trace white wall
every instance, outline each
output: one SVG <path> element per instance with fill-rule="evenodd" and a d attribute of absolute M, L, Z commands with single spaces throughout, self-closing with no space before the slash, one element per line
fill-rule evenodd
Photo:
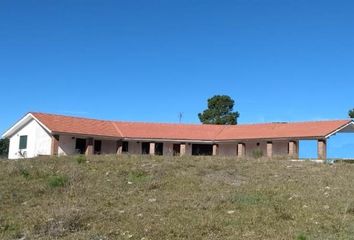
<path fill-rule="evenodd" d="M 51 151 L 51 136 L 37 121 L 32 119 L 23 127 L 19 130 L 12 136 L 10 138 L 10 143 L 8 159 L 14 159 L 23 158 L 19 152 L 19 144 L 20 136 L 27 135 L 27 149 L 21 150 L 21 152 L 25 153 L 26 158 L 30 158 L 35 157 L 39 155 L 50 155 Z"/>
<path fill-rule="evenodd" d="M 59 137 L 59 141 L 58 154 L 59 156 L 66 155 L 71 155 L 76 153 L 75 150 L 75 145 L 76 141 L 74 137 L 73 139 L 73 136 L 65 135 L 60 135 Z"/>

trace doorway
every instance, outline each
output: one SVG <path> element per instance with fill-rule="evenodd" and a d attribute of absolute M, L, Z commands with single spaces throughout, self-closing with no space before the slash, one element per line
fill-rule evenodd
<path fill-rule="evenodd" d="M 94 143 L 94 154 L 101 154 L 102 142 L 101 140 L 95 140 Z"/>
<path fill-rule="evenodd" d="M 180 156 L 180 144 L 173 144 L 173 156 Z"/>
<path fill-rule="evenodd" d="M 163 143 L 155 143 L 155 155 L 163 155 Z"/>
<path fill-rule="evenodd" d="M 78 138 L 76 138 L 75 149 L 77 154 L 84 154 L 86 150 L 86 139 Z"/>
<path fill-rule="evenodd" d="M 213 146 L 210 144 L 193 144 L 192 147 L 192 155 L 198 155 L 207 156 L 211 156 L 213 151 Z"/>
<path fill-rule="evenodd" d="M 142 142 L 141 146 L 142 148 L 142 154 L 144 154 L 145 155 L 150 153 L 150 143 L 148 142 Z"/>

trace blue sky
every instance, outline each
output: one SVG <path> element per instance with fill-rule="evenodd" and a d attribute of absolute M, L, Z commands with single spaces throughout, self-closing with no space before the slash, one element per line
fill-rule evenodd
<path fill-rule="evenodd" d="M 8 127 L 28 111 L 38 111 L 107 119 L 170 122 L 178 122 L 178 112 L 183 112 L 183 122 L 198 122 L 197 113 L 206 108 L 206 99 L 215 94 L 227 94 L 236 100 L 236 108 L 241 114 L 240 123 L 258 122 L 339 119 L 347 118 L 347 111 L 354 106 L 353 96 L 354 70 L 354 2 L 349 0 L 236 0 L 232 1 L 184 0 L 147 1 L 69 0 L 22 0 L 0 1 L 0 74 L 2 105 L 2 113 L 0 119 L 0 132 L 4 132 Z M 337 145 L 329 149 L 330 153 L 343 156 L 354 153 L 347 146 L 354 150 L 354 136 L 336 137 Z"/>

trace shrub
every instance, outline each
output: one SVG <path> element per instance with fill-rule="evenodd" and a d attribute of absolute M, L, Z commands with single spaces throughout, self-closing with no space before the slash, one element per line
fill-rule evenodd
<path fill-rule="evenodd" d="M 307 235 L 301 234 L 299 234 L 296 238 L 296 240 L 306 240 L 309 239 L 305 236 Z"/>
<path fill-rule="evenodd" d="M 263 151 L 262 150 L 258 148 L 258 149 L 253 150 L 252 155 L 255 159 L 259 159 L 259 158 L 263 157 Z"/>
<path fill-rule="evenodd" d="M 141 170 L 138 170 L 130 172 L 128 177 L 128 181 L 135 182 L 142 182 L 148 180 L 150 177 L 147 173 Z"/>
<path fill-rule="evenodd" d="M 68 182 L 68 177 L 64 175 L 53 175 L 55 176 L 50 176 L 48 180 L 48 185 L 52 188 L 60 187 L 64 187 Z"/>
<path fill-rule="evenodd" d="M 86 162 L 86 156 L 84 155 L 80 155 L 76 157 L 76 159 L 77 163 L 81 164 Z"/>
<path fill-rule="evenodd" d="M 28 170 L 24 168 L 20 168 L 19 171 L 21 176 L 25 177 L 26 178 L 27 178 L 31 175 L 30 174 Z"/>

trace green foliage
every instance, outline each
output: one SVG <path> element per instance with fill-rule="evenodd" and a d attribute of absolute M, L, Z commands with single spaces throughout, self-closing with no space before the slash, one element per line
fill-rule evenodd
<path fill-rule="evenodd" d="M 208 99 L 208 109 L 204 110 L 203 113 L 199 113 L 198 116 L 200 120 L 203 124 L 208 124 L 229 125 L 235 125 L 237 124 L 237 120 L 240 115 L 237 111 L 233 113 L 234 104 L 235 104 L 234 100 L 230 97 L 226 95 L 216 95 L 211 98 Z"/>
<path fill-rule="evenodd" d="M 263 157 L 263 151 L 260 149 L 258 148 L 252 151 L 252 155 L 255 159 L 259 159 L 259 158 Z"/>
<path fill-rule="evenodd" d="M 64 175 L 53 175 L 55 176 L 50 176 L 48 179 L 48 185 L 52 188 L 60 187 L 64 187 L 68 182 L 68 177 Z"/>
<path fill-rule="evenodd" d="M 309 239 L 305 236 L 307 235 L 301 234 L 299 234 L 296 239 L 297 240 L 306 240 Z"/>
<path fill-rule="evenodd" d="M 9 139 L 0 139 L 0 156 L 7 156 L 9 148 Z"/>
<path fill-rule="evenodd" d="M 86 162 L 86 156 L 84 155 L 80 155 L 76 157 L 76 159 L 77 163 L 81 164 Z"/>
<path fill-rule="evenodd" d="M 149 179 L 150 177 L 145 171 L 139 170 L 134 171 L 130 172 L 128 177 L 128 181 L 133 182 L 143 182 Z"/>
<path fill-rule="evenodd" d="M 353 109 L 348 112 L 350 113 L 348 113 L 350 118 L 354 118 L 354 109 Z"/>
<path fill-rule="evenodd" d="M 231 197 L 231 203 L 235 204 L 250 205 L 254 205 L 259 203 L 265 201 L 264 197 L 261 195 L 257 193 L 258 194 L 241 194 L 239 193 Z"/>
<path fill-rule="evenodd" d="M 21 176 L 25 177 L 23 178 L 28 178 L 30 175 L 29 171 L 25 168 L 20 168 L 19 171 Z"/>

